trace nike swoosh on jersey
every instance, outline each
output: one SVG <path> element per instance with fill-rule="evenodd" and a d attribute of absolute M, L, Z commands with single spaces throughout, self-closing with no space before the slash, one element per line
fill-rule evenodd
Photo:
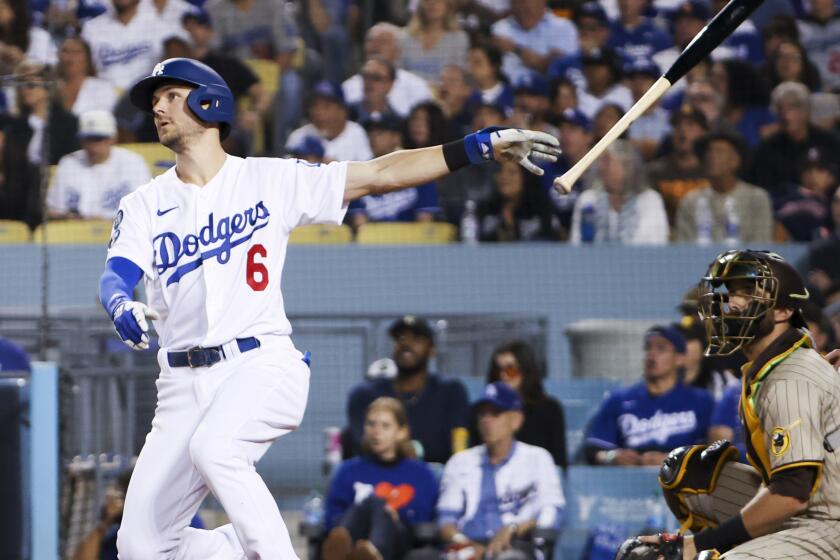
<path fill-rule="evenodd" d="M 168 213 L 178 208 L 180 206 L 176 206 L 165 210 L 158 209 L 157 211 L 157 215 L 159 216 L 163 216 Z"/>

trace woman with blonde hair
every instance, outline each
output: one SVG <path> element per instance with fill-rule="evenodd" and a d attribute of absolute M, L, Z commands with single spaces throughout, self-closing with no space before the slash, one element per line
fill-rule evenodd
<path fill-rule="evenodd" d="M 668 223 L 661 194 L 650 188 L 641 155 L 629 141 L 617 140 L 602 154 L 598 171 L 599 179 L 594 185 L 579 196 L 574 206 L 570 239 L 573 244 L 588 243 L 617 243 L 634 245 L 667 243 L 669 235 Z"/>
<path fill-rule="evenodd" d="M 453 0 L 419 0 L 416 11 L 406 27 L 402 38 L 400 67 L 416 74 L 433 83 L 437 81 L 441 71 L 447 65 L 465 66 L 469 42 L 467 34 L 458 27 Z"/>
<path fill-rule="evenodd" d="M 428 465 L 416 459 L 405 409 L 399 400 L 389 397 L 379 397 L 368 406 L 362 442 L 362 455 L 342 462 L 333 477 L 327 497 L 325 523 L 329 532 L 321 550 L 322 560 L 343 560 L 350 558 L 364 560 L 395 559 L 402 558 L 412 545 L 412 527 L 416 523 L 432 521 L 438 490 L 436 477 Z"/>

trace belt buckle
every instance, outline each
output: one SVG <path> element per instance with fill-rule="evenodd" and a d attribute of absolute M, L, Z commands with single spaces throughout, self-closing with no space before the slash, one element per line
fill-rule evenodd
<path fill-rule="evenodd" d="M 203 354 L 204 348 L 200 347 L 194 347 L 186 351 L 188 367 L 193 368 L 202 367 L 206 365 L 206 356 Z M 194 351 L 198 355 L 203 356 L 204 359 L 202 361 L 205 363 L 193 363 L 193 359 Z"/>

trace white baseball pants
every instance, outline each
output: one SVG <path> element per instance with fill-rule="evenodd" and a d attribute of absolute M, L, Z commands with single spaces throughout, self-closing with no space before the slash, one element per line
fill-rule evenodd
<path fill-rule="evenodd" d="M 127 491 L 124 513 L 117 541 L 120 560 L 235 560 L 244 559 L 285 560 L 297 558 L 274 498 L 255 469 L 256 463 L 276 439 L 296 429 L 302 420 L 308 396 L 310 371 L 288 336 L 260 336 L 260 347 L 227 359 L 207 368 L 169 368 L 164 350 L 157 353 L 161 371 L 157 381 L 158 401 L 152 426 L 138 459 Z M 219 500 L 232 523 L 214 530 L 200 530 L 187 527 L 209 490 Z"/>

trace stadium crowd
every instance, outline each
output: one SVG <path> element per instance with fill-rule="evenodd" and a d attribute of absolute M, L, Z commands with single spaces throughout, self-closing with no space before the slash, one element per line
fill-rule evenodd
<path fill-rule="evenodd" d="M 674 242 L 809 242 L 837 238 L 838 132 L 840 125 L 840 11 L 834 0 L 775 0 L 764 5 L 633 125 L 564 197 L 552 190 L 550 181 L 573 165 L 646 90 L 725 2 L 697 0 L 413 0 L 360 2 L 344 0 L 89 0 L 74 2 L 3 0 L 0 12 L 0 72 L 4 77 L 0 102 L 3 172 L 0 178 L 0 219 L 22 220 L 34 228 L 45 218 L 102 218 L 114 213 L 119 198 L 148 179 L 121 164 L 130 157 L 110 144 L 157 141 L 150 117 L 133 109 L 123 93 L 163 59 L 185 55 L 205 62 L 225 78 L 237 99 L 237 122 L 225 148 L 237 155 L 293 156 L 313 162 L 368 159 L 396 149 L 435 145 L 487 126 L 525 127 L 549 132 L 559 138 L 565 155 L 536 178 L 508 164 L 469 169 L 409 191 L 366 197 L 354 205 L 346 219 L 354 230 L 367 221 L 447 221 L 460 226 L 471 241 L 555 240 L 582 243 L 662 244 Z M 89 111 L 111 112 L 116 123 L 89 127 L 80 126 Z M 50 194 L 41 197 L 41 177 L 57 164 L 62 172 L 51 178 Z"/>

